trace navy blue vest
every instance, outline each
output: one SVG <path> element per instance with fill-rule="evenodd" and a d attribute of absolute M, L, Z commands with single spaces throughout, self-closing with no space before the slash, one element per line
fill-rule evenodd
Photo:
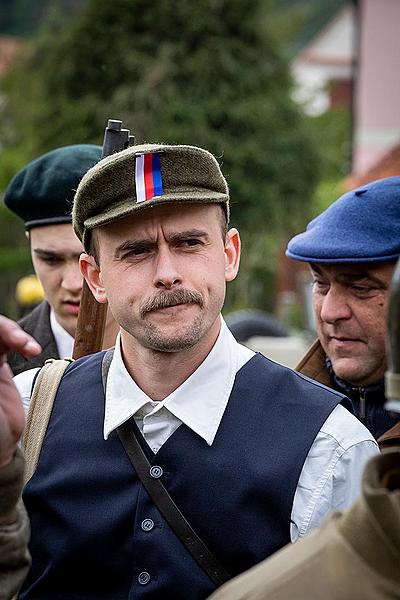
<path fill-rule="evenodd" d="M 36 472 L 24 491 L 24 500 L 30 516 L 32 532 L 30 548 L 34 562 L 19 598 L 47 600 L 131 599 L 196 600 L 205 598 L 216 588 L 171 530 L 149 498 L 135 472 L 116 433 L 112 433 L 107 441 L 103 440 L 104 398 L 101 371 L 103 353 L 78 360 L 68 367 L 57 395 Z M 333 409 L 342 400 L 342 395 L 256 354 L 237 374 L 228 404 L 212 447 L 182 424 L 154 456 L 139 432 L 139 439 L 152 464 L 163 468 L 162 481 L 192 526 L 227 570 L 233 576 L 254 565 L 290 541 L 290 519 L 294 495 L 304 460 L 321 426 Z"/>

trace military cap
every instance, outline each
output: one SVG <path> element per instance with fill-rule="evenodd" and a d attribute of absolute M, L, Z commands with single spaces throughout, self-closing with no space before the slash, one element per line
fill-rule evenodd
<path fill-rule="evenodd" d="M 305 231 L 295 236 L 289 241 L 286 251 L 286 256 L 301 261 L 312 263 L 332 263 L 384 262 L 398 259 L 400 255 L 400 177 L 395 176 L 377 180 L 346 193 L 333 203 L 323 212 L 309 223 Z"/>
<path fill-rule="evenodd" d="M 91 233 L 94 228 L 105 225 L 124 217 L 159 205 L 170 204 L 203 203 L 218 203 L 223 205 L 228 221 L 229 215 L 229 193 L 226 181 L 214 156 L 202 148 L 185 145 L 145 144 L 130 147 L 103 159 L 87 172 L 80 182 L 74 199 L 73 214 L 73 224 L 76 233 L 88 250 Z"/>
<path fill-rule="evenodd" d="M 28 164 L 13 177 L 6 190 L 4 199 L 5 205 L 22 219 L 27 230 L 39 226 L 72 222 L 71 210 L 74 195 L 83 174 L 100 159 L 102 148 L 96 145 L 88 144 L 79 144 L 62 147 L 49 152 L 37 158 Z"/>

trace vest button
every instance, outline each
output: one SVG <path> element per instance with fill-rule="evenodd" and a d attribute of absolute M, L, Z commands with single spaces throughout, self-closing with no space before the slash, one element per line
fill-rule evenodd
<path fill-rule="evenodd" d="M 138 577 L 138 583 L 141 585 L 145 585 L 149 583 L 151 578 L 149 573 L 147 572 L 141 572 Z"/>
<path fill-rule="evenodd" d="M 141 528 L 142 530 L 147 532 L 152 530 L 154 526 L 154 522 L 152 519 L 148 518 L 149 519 L 144 519 L 141 524 Z"/>
<path fill-rule="evenodd" d="M 149 472 L 152 478 L 157 479 L 161 477 L 163 473 L 163 471 L 162 467 L 155 465 L 151 467 Z"/>

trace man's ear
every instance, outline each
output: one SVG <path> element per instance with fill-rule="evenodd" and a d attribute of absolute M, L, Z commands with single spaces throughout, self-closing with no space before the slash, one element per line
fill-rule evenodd
<path fill-rule="evenodd" d="M 225 242 L 225 280 L 229 282 L 235 279 L 237 275 L 239 268 L 240 259 L 241 243 L 239 233 L 234 227 L 227 232 Z"/>
<path fill-rule="evenodd" d="M 83 253 L 82 253 L 79 260 L 80 269 L 83 276 L 87 283 L 87 284 L 95 298 L 100 303 L 106 303 L 107 299 L 105 289 L 103 284 L 100 270 L 93 256 Z"/>

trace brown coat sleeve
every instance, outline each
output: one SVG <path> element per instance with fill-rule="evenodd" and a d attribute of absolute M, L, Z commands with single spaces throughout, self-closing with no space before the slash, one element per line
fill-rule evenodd
<path fill-rule="evenodd" d="M 0 469 L 0 600 L 7 600 L 17 593 L 25 578 L 30 566 L 30 557 L 27 547 L 29 539 L 29 521 L 21 499 L 24 463 L 22 452 L 19 448 L 10 464 Z"/>

